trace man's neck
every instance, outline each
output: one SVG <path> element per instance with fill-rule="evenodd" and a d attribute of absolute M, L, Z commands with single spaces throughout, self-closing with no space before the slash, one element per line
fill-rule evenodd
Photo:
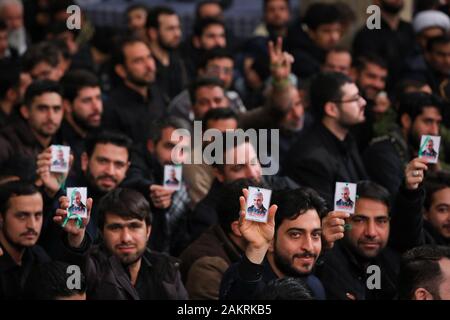
<path fill-rule="evenodd" d="M 382 12 L 382 16 L 383 18 L 392 30 L 397 30 L 400 22 L 400 18 L 398 14 L 391 14 L 384 12 Z"/>
<path fill-rule="evenodd" d="M 148 86 L 142 86 L 136 85 L 127 80 L 124 81 L 125 86 L 138 93 L 145 99 L 147 99 L 148 95 Z"/>
<path fill-rule="evenodd" d="M 128 270 L 130 275 L 130 280 L 132 285 L 135 287 L 138 276 L 141 265 L 142 258 L 141 257 L 138 261 L 133 264 L 128 266 Z"/>
<path fill-rule="evenodd" d="M 349 130 L 341 126 L 334 120 L 330 118 L 326 117 L 322 120 L 322 124 L 335 136 L 341 141 L 344 141 L 347 135 Z"/>
<path fill-rule="evenodd" d="M 170 63 L 170 59 L 169 52 L 158 45 L 157 42 L 150 42 L 150 48 L 154 56 L 162 65 L 167 67 Z"/>
<path fill-rule="evenodd" d="M 88 132 L 85 130 L 81 128 L 82 127 L 78 125 L 71 114 L 67 113 L 65 113 L 65 119 L 68 123 L 79 136 L 83 138 L 86 138 Z"/>
<path fill-rule="evenodd" d="M 22 258 L 25 251 L 25 248 L 18 250 L 14 247 L 6 240 L 2 231 L 0 231 L 0 244 L 4 250 L 8 253 L 15 262 L 19 267 L 22 263 Z"/>

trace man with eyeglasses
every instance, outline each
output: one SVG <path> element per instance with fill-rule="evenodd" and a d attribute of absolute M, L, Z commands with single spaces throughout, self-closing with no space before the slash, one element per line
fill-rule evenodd
<path fill-rule="evenodd" d="M 343 181 L 355 183 L 366 178 L 366 172 L 362 162 L 355 142 L 349 132 L 352 127 L 365 121 L 364 113 L 366 102 L 360 95 L 358 88 L 354 82 L 344 74 L 332 72 L 318 74 L 311 84 L 310 93 L 311 108 L 317 124 L 293 145 L 287 158 L 286 169 L 286 174 L 300 184 L 317 190 L 327 202 L 329 207 L 333 206 L 334 187 L 336 181 Z"/>
<path fill-rule="evenodd" d="M 323 219 L 322 228 L 331 230 L 335 229 L 345 233 L 344 238 L 335 242 L 331 249 L 324 252 L 318 264 L 317 274 L 324 285 L 327 299 L 348 300 L 364 300 L 393 299 L 397 291 L 395 284 L 399 266 L 399 254 L 387 246 L 390 232 L 390 196 L 387 190 L 374 182 L 364 181 L 357 184 L 358 197 L 355 206 L 355 213 L 346 219 L 338 218 L 334 213 Z M 369 266 L 379 267 L 380 273 L 373 272 Z M 375 285 L 374 289 L 371 284 Z"/>

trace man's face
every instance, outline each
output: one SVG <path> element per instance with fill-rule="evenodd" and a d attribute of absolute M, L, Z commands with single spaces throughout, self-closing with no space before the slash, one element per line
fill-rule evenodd
<path fill-rule="evenodd" d="M 433 149 L 434 144 L 433 140 L 430 139 L 427 144 L 427 146 L 428 150 L 432 151 Z"/>
<path fill-rule="evenodd" d="M 344 188 L 342 194 L 342 198 L 346 201 L 348 201 L 350 198 L 350 192 L 349 188 Z"/>
<path fill-rule="evenodd" d="M 298 90 L 294 87 L 291 87 L 290 91 L 291 95 L 292 102 L 292 106 L 282 121 L 281 126 L 289 130 L 297 131 L 303 128 L 304 122 L 304 108 L 303 101 Z"/>
<path fill-rule="evenodd" d="M 43 200 L 40 193 L 34 193 L 36 194 L 29 195 L 17 196 L 10 198 L 8 211 L 0 215 L 1 234 L 10 245 L 19 250 L 27 247 L 31 247 L 35 245 L 39 237 L 41 231 L 43 218 Z"/>
<path fill-rule="evenodd" d="M 222 88 L 218 86 L 204 86 L 197 89 L 195 93 L 196 95 L 196 103 L 192 106 L 195 117 L 195 119 L 202 119 L 207 112 L 212 109 L 219 108 L 228 107 L 228 101 Z"/>
<path fill-rule="evenodd" d="M 206 67 L 205 74 L 206 76 L 210 76 L 215 77 L 224 82 L 225 88 L 229 89 L 231 87 L 233 80 L 233 73 L 234 63 L 232 59 L 226 58 L 218 58 L 209 61 Z"/>
<path fill-rule="evenodd" d="M 359 94 L 359 91 L 356 85 L 352 83 L 347 83 L 341 88 L 343 95 L 341 99 L 342 102 L 338 103 L 339 109 L 339 114 L 338 121 L 341 126 L 348 128 L 365 121 L 365 117 L 364 113 L 366 102 Z"/>
<path fill-rule="evenodd" d="M 15 30 L 19 29 L 23 27 L 23 10 L 20 5 L 13 4 L 9 4 L 11 5 L 6 5 L 3 9 L 2 13 L 2 17 L 9 30 Z"/>
<path fill-rule="evenodd" d="M 424 216 L 425 220 L 429 222 L 440 235 L 447 239 L 450 239 L 450 188 L 445 188 L 435 192 L 432 196 L 432 201 L 429 209 L 425 211 Z"/>
<path fill-rule="evenodd" d="M 145 28 L 146 24 L 147 15 L 147 11 L 146 10 L 142 8 L 138 8 L 129 12 L 127 18 L 128 28 L 131 30 L 137 30 Z"/>
<path fill-rule="evenodd" d="M 432 50 L 429 52 L 427 52 L 425 56 L 428 62 L 435 71 L 443 75 L 448 76 L 450 75 L 450 43 L 445 44 L 438 44 L 434 45 Z"/>
<path fill-rule="evenodd" d="M 150 235 L 150 226 L 147 226 L 144 220 L 132 219 L 125 219 L 112 213 L 105 213 L 105 222 L 103 230 L 103 234 L 104 242 L 107 248 L 112 254 L 118 258 L 123 265 L 128 266 L 138 261 L 145 252 L 148 239 Z"/>
<path fill-rule="evenodd" d="M 174 179 L 176 178 L 176 171 L 172 169 L 171 172 L 171 178 Z"/>
<path fill-rule="evenodd" d="M 156 67 L 155 62 L 152 56 L 149 48 L 142 42 L 137 42 L 130 44 L 126 45 L 123 49 L 125 58 L 125 63 L 126 79 L 133 84 L 139 86 L 147 86 L 155 80 L 156 72 Z"/>
<path fill-rule="evenodd" d="M 32 102 L 30 107 L 22 107 L 22 114 L 27 121 L 32 130 L 39 135 L 43 137 L 50 137 L 54 135 L 60 127 L 63 116 L 62 99 L 58 93 L 48 92 L 35 97 Z"/>
<path fill-rule="evenodd" d="M 218 176 L 219 181 L 228 183 L 244 178 L 249 179 L 253 179 L 257 181 L 261 181 L 262 173 L 262 169 L 258 159 L 255 151 L 251 143 L 242 143 L 236 148 L 232 148 L 228 150 L 225 156 L 225 162 L 228 162 L 228 159 L 231 160 L 232 164 L 225 164 L 223 167 L 223 172 L 219 173 Z"/>
<path fill-rule="evenodd" d="M 54 67 L 44 61 L 37 63 L 30 71 L 30 73 L 31 77 L 35 80 L 50 80 L 58 82 L 61 79 L 63 75 L 60 69 L 56 66 Z"/>
<path fill-rule="evenodd" d="M 338 23 L 333 23 L 329 24 L 325 24 L 321 25 L 315 30 L 310 30 L 309 34 L 311 38 L 315 43 L 318 47 L 324 50 L 330 50 L 338 44 L 341 39 L 342 35 L 342 25 Z"/>
<path fill-rule="evenodd" d="M 362 257 L 368 259 L 376 257 L 386 245 L 388 240 L 390 227 L 388 212 L 388 208 L 384 203 L 370 199 L 364 198 L 360 198 L 356 201 L 355 212 L 348 220 L 352 228 L 348 231 L 346 231 L 345 238 L 346 241 L 355 252 Z"/>
<path fill-rule="evenodd" d="M 358 85 L 365 99 L 374 101 L 376 97 L 379 93 L 385 89 L 387 76 L 388 76 L 388 71 L 375 64 L 367 63 L 365 68 L 359 72 L 356 82 Z"/>
<path fill-rule="evenodd" d="M 445 34 L 445 30 L 439 27 L 430 27 L 425 29 L 418 35 L 417 40 L 418 44 L 425 50 L 429 39 L 444 35 Z"/>
<path fill-rule="evenodd" d="M 185 147 L 189 147 L 190 143 L 189 138 L 186 136 L 181 137 L 181 140 L 178 141 L 172 138 L 172 134 L 176 129 L 172 127 L 166 127 L 162 131 L 161 139 L 157 142 L 155 146 L 150 149 L 149 152 L 156 155 L 158 162 L 162 165 L 167 165 L 177 163 L 185 163 L 189 154 L 183 151 Z M 172 153 L 176 145 L 179 148 L 180 152 L 176 154 L 172 155 Z M 176 158 L 172 158 L 173 155 Z"/>
<path fill-rule="evenodd" d="M 263 195 L 257 195 L 253 200 L 254 206 L 257 208 L 261 208 L 263 205 Z"/>
<path fill-rule="evenodd" d="M 442 116 L 437 108 L 431 106 L 429 107 L 423 108 L 423 112 L 415 118 L 413 123 L 409 134 L 409 138 L 412 139 L 411 144 L 417 148 L 419 147 L 420 141 L 422 135 L 439 135 L 439 128 L 442 120 Z"/>
<path fill-rule="evenodd" d="M 268 2 L 264 14 L 264 20 L 267 25 L 277 28 L 281 28 L 287 26 L 290 18 L 290 14 L 288 2 L 284 0 L 273 0 Z"/>
<path fill-rule="evenodd" d="M 339 72 L 344 74 L 348 76 L 350 73 L 352 59 L 351 55 L 347 52 L 338 52 L 332 51 L 327 54 L 325 62 L 322 69 L 326 72 Z"/>
<path fill-rule="evenodd" d="M 180 21 L 178 15 L 168 15 L 164 14 L 159 16 L 159 28 L 158 33 L 159 39 L 159 43 L 161 47 L 168 50 L 172 50 L 178 48 L 180 43 L 182 34 L 181 29 Z"/>
<path fill-rule="evenodd" d="M 75 195 L 75 201 L 78 206 L 81 205 L 81 195 L 78 191 Z"/>
<path fill-rule="evenodd" d="M 276 233 L 273 247 L 269 248 L 269 253 L 273 254 L 275 265 L 285 276 L 296 276 L 310 274 L 321 251 L 321 221 L 316 210 L 310 209 L 293 220 L 284 219 Z"/>
<path fill-rule="evenodd" d="M 78 124 L 82 127 L 86 129 L 91 129 L 100 127 L 101 121 L 101 117 L 103 110 L 103 103 L 101 97 L 101 89 L 98 87 L 86 87 L 79 90 L 78 94 L 74 100 L 72 104 L 72 113 L 73 117 Z"/>
<path fill-rule="evenodd" d="M 228 118 L 230 119 L 221 119 L 213 120 L 215 119 L 208 120 L 208 121 L 206 125 L 207 129 L 216 129 L 222 132 L 224 132 L 227 130 L 234 130 L 238 128 L 238 124 L 236 119 L 232 118 Z"/>
<path fill-rule="evenodd" d="M 104 144 L 99 143 L 95 147 L 92 155 L 89 160 L 87 157 L 83 157 L 82 162 L 82 168 L 86 175 L 90 184 L 102 192 L 107 192 L 117 188 L 120 183 L 125 179 L 126 173 L 129 167 L 129 155 L 126 148 L 108 143 Z"/>
<path fill-rule="evenodd" d="M 226 43 L 225 30 L 223 26 L 219 24 L 212 24 L 206 27 L 198 40 L 198 45 L 197 47 L 205 50 L 209 50 L 218 47 L 222 47 L 222 48 L 226 47 Z"/>

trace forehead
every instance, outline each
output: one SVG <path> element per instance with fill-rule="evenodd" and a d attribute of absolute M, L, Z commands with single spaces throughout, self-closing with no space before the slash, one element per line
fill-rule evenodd
<path fill-rule="evenodd" d="M 211 24 L 204 28 L 203 33 L 203 35 L 210 34 L 224 34 L 224 27 L 220 24 Z"/>
<path fill-rule="evenodd" d="M 141 42 L 133 42 L 135 43 L 130 43 L 125 45 L 123 49 L 124 55 L 128 58 L 132 58 L 138 56 L 144 55 L 148 55 L 150 52 L 150 50 L 145 43 Z"/>
<path fill-rule="evenodd" d="M 62 103 L 62 99 L 60 95 L 58 93 L 54 92 L 45 92 L 40 95 L 34 97 L 32 103 L 32 105 L 46 104 L 49 105 L 59 105 Z"/>
<path fill-rule="evenodd" d="M 9 200 L 9 207 L 8 211 L 19 212 L 38 212 L 43 210 L 43 201 L 42 197 L 40 193 L 36 193 L 31 195 L 24 195 L 11 197 Z"/>
<path fill-rule="evenodd" d="M 343 94 L 348 96 L 355 95 L 359 93 L 359 91 L 357 87 L 354 83 L 345 83 L 341 88 L 341 90 Z"/>
<path fill-rule="evenodd" d="M 267 9 L 284 8 L 288 8 L 287 1 L 285 0 L 269 0 L 266 7 Z"/>
<path fill-rule="evenodd" d="M 327 56 L 327 60 L 330 60 L 344 62 L 350 62 L 351 60 L 351 55 L 347 52 L 339 52 L 331 51 Z"/>
<path fill-rule="evenodd" d="M 213 95 L 218 96 L 216 95 L 224 96 L 224 92 L 222 88 L 221 87 L 212 85 L 213 86 L 204 86 L 200 87 L 196 90 L 196 94 L 197 98 L 209 98 Z"/>
<path fill-rule="evenodd" d="M 82 97 L 94 95 L 98 95 L 101 94 L 101 90 L 100 87 L 96 86 L 97 87 L 85 87 L 81 88 L 78 92 L 78 97 Z"/>
<path fill-rule="evenodd" d="M 433 203 L 438 204 L 447 203 L 445 204 L 450 204 L 450 187 L 446 187 L 446 188 L 439 190 L 433 193 L 432 196 Z"/>
<path fill-rule="evenodd" d="M 279 227 L 279 231 L 283 232 L 293 228 L 309 230 L 312 230 L 321 228 L 321 221 L 318 212 L 314 209 L 308 209 L 305 213 L 301 214 L 296 218 L 292 220 L 288 219 L 284 219 Z"/>
<path fill-rule="evenodd" d="M 422 109 L 422 111 L 421 116 L 427 118 L 442 119 L 441 114 L 438 108 L 434 106 L 427 106 Z"/>
<path fill-rule="evenodd" d="M 139 223 L 143 223 L 144 221 L 145 220 L 140 220 L 136 218 L 128 218 L 122 217 L 116 214 L 111 212 L 107 212 L 105 215 L 105 225 L 112 224 L 122 224 Z"/>
<path fill-rule="evenodd" d="M 364 67 L 363 71 L 367 72 L 374 73 L 384 76 L 388 73 L 387 69 L 383 68 L 380 66 L 376 64 L 372 63 L 366 63 L 365 67 Z"/>
<path fill-rule="evenodd" d="M 442 43 L 434 44 L 432 48 L 432 51 L 434 52 L 438 51 L 441 52 L 445 51 L 444 52 L 450 51 L 450 42 L 448 43 Z"/>
<path fill-rule="evenodd" d="M 127 148 L 109 143 L 103 144 L 105 143 L 97 143 L 94 149 L 93 156 L 100 156 L 107 157 L 111 159 L 126 161 L 128 161 L 128 152 Z"/>
<path fill-rule="evenodd" d="M 234 62 L 233 59 L 226 57 L 220 57 L 222 58 L 217 58 L 209 60 L 207 63 L 208 66 L 213 65 L 228 66 L 232 66 Z"/>
<path fill-rule="evenodd" d="M 383 202 L 376 200 L 365 198 L 359 198 L 356 202 L 355 209 L 355 213 L 358 215 L 369 217 L 386 216 L 388 216 L 388 207 Z"/>
<path fill-rule="evenodd" d="M 243 143 L 237 146 L 238 147 L 228 149 L 226 153 L 226 159 L 234 159 L 234 164 L 245 163 L 249 161 L 254 159 L 256 157 L 256 153 L 254 148 L 252 144 L 250 143 Z"/>

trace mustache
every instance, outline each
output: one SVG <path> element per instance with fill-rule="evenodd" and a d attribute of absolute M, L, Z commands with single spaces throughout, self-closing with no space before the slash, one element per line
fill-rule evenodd
<path fill-rule="evenodd" d="M 305 252 L 300 254 L 296 254 L 292 257 L 295 258 L 317 258 L 317 255 L 307 251 Z"/>
<path fill-rule="evenodd" d="M 38 233 L 34 230 L 28 230 L 28 231 L 21 234 L 19 235 L 22 236 L 26 236 L 31 235 L 38 236 Z"/>
<path fill-rule="evenodd" d="M 98 177 L 97 178 L 96 180 L 104 179 L 107 178 L 112 180 L 116 183 L 118 182 L 117 179 L 112 176 L 111 176 L 107 174 L 103 175 L 102 175 Z"/>

